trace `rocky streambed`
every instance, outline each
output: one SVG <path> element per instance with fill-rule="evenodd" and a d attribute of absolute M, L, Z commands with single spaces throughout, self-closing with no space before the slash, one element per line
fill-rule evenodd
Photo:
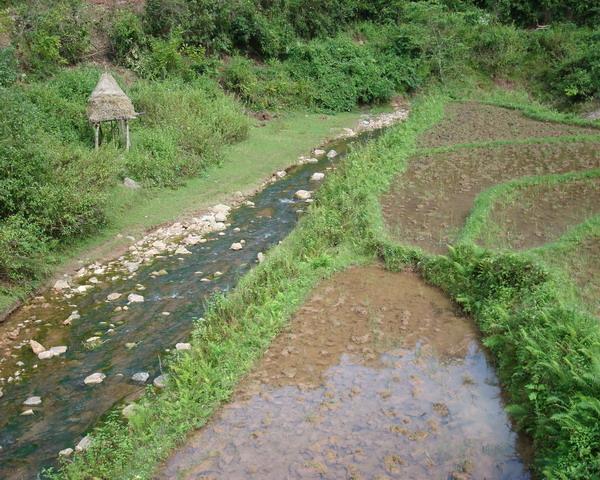
<path fill-rule="evenodd" d="M 165 356 L 188 349 L 187 338 L 195 322 L 201 322 L 205 301 L 216 292 L 224 292 L 234 287 L 238 279 L 289 233 L 312 200 L 312 193 L 326 177 L 337 159 L 345 154 L 353 143 L 366 141 L 383 128 L 406 118 L 408 112 L 400 108 L 393 112 L 364 118 L 354 131 L 346 130 L 340 138 L 298 160 L 298 164 L 285 171 L 276 172 L 258 193 L 246 199 L 239 197 L 232 205 L 216 205 L 202 215 L 158 229 L 132 244 L 126 254 L 108 262 L 86 265 L 74 274 L 60 279 L 47 291 L 22 307 L 5 322 L 0 344 L 0 407 L 3 414 L 0 420 L 0 477 L 8 479 L 33 478 L 42 467 L 53 464 L 60 455 L 70 455 L 87 447 L 90 441 L 86 433 L 104 413 L 119 403 L 127 403 L 139 396 L 151 382 L 156 389 L 164 386 L 164 373 L 160 370 Z"/>

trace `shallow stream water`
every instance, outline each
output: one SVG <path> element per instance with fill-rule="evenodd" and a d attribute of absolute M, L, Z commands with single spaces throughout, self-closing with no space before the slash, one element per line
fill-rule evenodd
<path fill-rule="evenodd" d="M 314 172 L 323 172 L 348 151 L 352 144 L 365 142 L 379 133 L 369 132 L 350 140 L 337 140 L 326 147 L 336 149 L 339 154 L 333 161 L 323 156 L 318 163 L 292 167 L 285 177 L 269 185 L 249 199 L 256 205 L 234 208 L 228 219 L 230 225 L 222 236 L 214 232 L 207 236 L 209 242 L 188 247 L 192 255 L 168 255 L 142 266 L 132 279 L 112 281 L 100 278 L 101 284 L 89 293 L 66 300 L 56 300 L 49 291 L 45 299 L 14 314 L 21 320 L 29 320 L 40 329 L 34 337 L 47 345 L 68 345 L 68 352 L 61 357 L 43 361 L 38 360 L 27 346 L 15 351 L 14 356 L 24 363 L 23 381 L 5 386 L 4 396 L 0 400 L 0 479 L 34 479 L 41 468 L 55 463 L 59 451 L 75 445 L 103 414 L 127 397 L 140 392 L 145 387 L 132 381 L 131 377 L 135 372 L 145 371 L 150 373 L 150 380 L 160 373 L 161 358 L 167 349 L 188 338 L 194 321 L 202 316 L 206 302 L 214 292 L 232 289 L 240 277 L 255 265 L 258 252 L 264 252 L 287 236 L 308 204 L 294 199 L 294 194 L 298 189 L 313 190 L 320 184 L 309 179 Z M 36 407 L 32 416 L 22 416 L 24 400 L 33 395 L 42 397 L 42 404 Z M 141 293 L 145 298 L 144 303 L 131 304 L 127 311 L 115 312 L 115 306 L 126 306 L 128 293 Z M 95 372 L 102 372 L 107 376 L 102 384 L 89 386 L 84 384 L 85 377 Z M 61 324 L 73 309 L 79 310 L 82 318 L 67 329 Z M 86 345 L 86 338 L 101 336 L 101 343 L 92 350 Z M 107 294 L 120 291 L 124 295 L 116 302 L 106 302 Z M 242 251 L 232 251 L 229 247 L 243 238 L 246 242 Z M 162 269 L 169 273 L 161 276 L 151 274 Z M 135 348 L 127 348 L 127 343 L 136 343 Z M 199 281 L 206 276 L 211 282 Z"/>

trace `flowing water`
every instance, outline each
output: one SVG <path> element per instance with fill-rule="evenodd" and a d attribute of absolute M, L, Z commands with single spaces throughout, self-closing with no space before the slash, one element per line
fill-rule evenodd
<path fill-rule="evenodd" d="M 34 337 L 47 345 L 68 345 L 68 352 L 59 358 L 39 362 L 28 347 L 15 351 L 16 358 L 25 363 L 23 381 L 6 386 L 4 397 L 0 399 L 0 479 L 33 479 L 42 467 L 55 464 L 59 450 L 74 446 L 105 412 L 125 398 L 140 392 L 144 387 L 132 381 L 131 377 L 135 372 L 148 371 L 151 379 L 160 373 L 160 360 L 165 350 L 186 339 L 193 327 L 194 320 L 202 316 L 205 302 L 214 292 L 232 289 L 240 277 L 256 264 L 257 254 L 278 243 L 293 229 L 307 204 L 294 199 L 294 194 L 298 189 L 314 190 L 319 184 L 309 179 L 313 173 L 331 167 L 333 160 L 321 158 L 318 163 L 293 167 L 284 178 L 268 186 L 251 198 L 255 206 L 242 206 L 232 211 L 228 221 L 232 224 L 222 236 L 215 233 L 207 236 L 209 242 L 188 248 L 192 255 L 162 257 L 140 268 L 132 279 L 111 282 L 107 279 L 90 293 L 67 300 L 55 300 L 47 292 L 46 299 L 15 314 L 39 328 Z M 328 145 L 343 156 L 353 143 L 365 142 L 378 134 L 370 132 L 350 140 L 340 140 Z M 34 395 L 42 397 L 42 404 L 34 408 L 34 415 L 22 416 L 24 399 Z M 115 306 L 126 305 L 127 293 L 143 293 L 146 302 L 130 305 L 127 311 L 115 312 Z M 84 384 L 84 378 L 94 372 L 102 372 L 107 376 L 102 384 L 89 386 Z M 74 308 L 82 317 L 67 329 L 61 323 Z M 101 343 L 93 349 L 86 345 L 86 338 L 100 335 Z M 231 243 L 246 240 L 243 250 L 235 252 L 229 249 Z M 123 296 L 115 302 L 105 302 L 110 292 L 122 292 Z M 157 276 L 151 273 L 163 269 L 167 271 L 167 275 Z M 199 281 L 202 277 L 211 278 L 210 282 Z"/>

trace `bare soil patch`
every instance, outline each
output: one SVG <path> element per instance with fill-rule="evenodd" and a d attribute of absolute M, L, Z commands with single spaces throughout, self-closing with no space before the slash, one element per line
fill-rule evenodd
<path fill-rule="evenodd" d="M 527 145 L 508 145 L 492 148 L 474 148 L 451 152 L 419 156 L 412 159 L 404 173 L 398 176 L 390 191 L 382 199 L 383 214 L 390 231 L 398 240 L 418 246 L 430 252 L 445 253 L 447 244 L 452 243 L 463 224 L 477 195 L 484 190 L 496 184 L 524 176 L 582 171 L 600 167 L 600 143 L 591 142 Z"/>
<path fill-rule="evenodd" d="M 156 478 L 201 479 L 315 479 L 319 478 L 364 479 L 452 478 L 523 479 L 529 476 L 516 450 L 516 436 L 511 430 L 500 400 L 500 391 L 494 373 L 478 343 L 476 329 L 471 321 L 457 314 L 453 305 L 442 292 L 425 284 L 415 273 L 390 273 L 374 266 L 365 268 L 351 268 L 322 283 L 294 318 L 288 328 L 278 336 L 254 371 L 241 383 L 232 401 L 168 461 Z"/>
<path fill-rule="evenodd" d="M 518 111 L 474 102 L 465 103 L 452 103 L 447 106 L 444 120 L 423 135 L 419 142 L 419 147 L 444 147 L 459 144 L 489 141 L 523 139 L 534 137 L 554 137 L 568 135 L 600 135 L 600 129 L 578 127 L 555 123 L 538 121 L 527 117 Z"/>
<path fill-rule="evenodd" d="M 538 185 L 520 189 L 516 197 L 509 203 L 500 202 L 495 205 L 488 222 L 489 228 L 483 233 L 478 243 L 488 248 L 505 248 L 521 250 L 538 246 L 556 240 L 568 230 L 596 214 L 600 213 L 600 179 L 596 178 L 552 185 Z"/>

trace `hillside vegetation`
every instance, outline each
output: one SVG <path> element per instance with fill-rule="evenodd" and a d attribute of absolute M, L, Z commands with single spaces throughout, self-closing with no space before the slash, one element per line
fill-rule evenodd
<path fill-rule="evenodd" d="M 520 83 L 540 97 L 570 109 L 600 94 L 600 31 L 594 30 L 599 10 L 578 2 L 537 8 L 533 2 L 507 2 L 493 8 L 485 2 L 331 1 L 291 0 L 222 2 L 218 1 L 148 0 L 141 9 L 138 1 L 113 10 L 79 0 L 31 0 L 5 3 L 0 20 L 5 45 L 0 51 L 0 94 L 3 114 L 0 120 L 0 280 L 5 287 L 42 277 L 55 250 L 97 231 L 106 223 L 105 198 L 120 179 L 129 176 L 149 187 L 173 187 L 219 161 L 223 145 L 245 138 L 249 122 L 242 109 L 304 109 L 329 112 L 348 111 L 360 104 L 385 102 L 394 95 L 416 92 L 432 82 L 467 87 L 496 78 Z M 102 68 L 89 63 L 90 59 L 108 60 L 128 74 L 122 79 L 138 110 L 146 113 L 136 126 L 134 148 L 126 154 L 113 142 L 96 153 L 92 149 L 92 135 L 84 114 L 86 100 Z M 540 22 L 548 23 L 547 29 L 528 29 Z M 98 52 L 98 38 L 106 48 Z"/>

